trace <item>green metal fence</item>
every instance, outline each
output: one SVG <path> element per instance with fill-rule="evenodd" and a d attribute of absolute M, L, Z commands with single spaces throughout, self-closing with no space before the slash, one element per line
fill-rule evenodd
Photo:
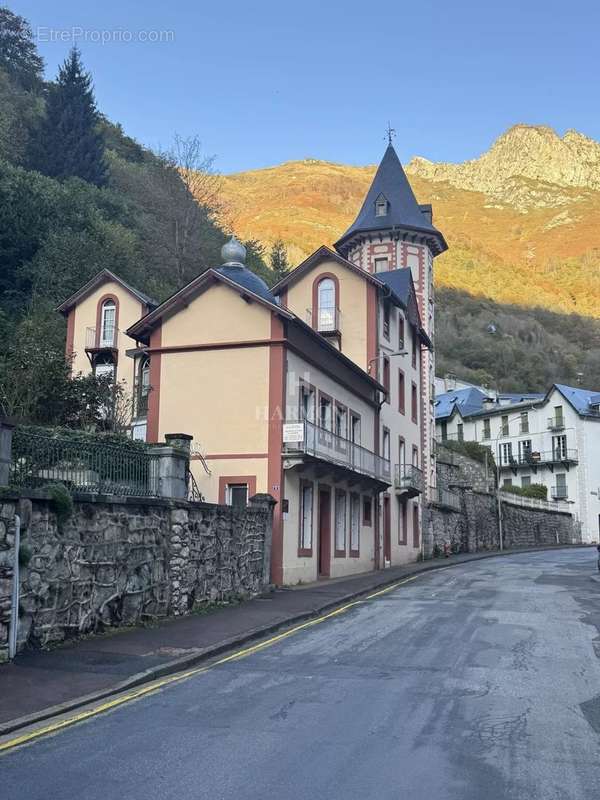
<path fill-rule="evenodd" d="M 103 442 L 99 440 L 88 441 L 23 430 L 16 427 L 13 433 L 12 452 L 9 476 L 10 485 L 19 488 L 40 488 L 48 484 L 61 482 L 74 491 L 137 496 L 159 496 L 159 458 L 148 449 Z"/>

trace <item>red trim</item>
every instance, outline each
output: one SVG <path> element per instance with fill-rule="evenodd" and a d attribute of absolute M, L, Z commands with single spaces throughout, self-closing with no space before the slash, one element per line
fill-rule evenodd
<path fill-rule="evenodd" d="M 65 351 L 67 359 L 72 359 L 74 352 L 75 315 L 75 307 L 72 307 L 68 313 L 67 318 L 66 345 Z"/>
<path fill-rule="evenodd" d="M 161 353 L 157 351 L 151 355 L 150 362 L 150 373 L 149 377 L 150 387 L 148 398 L 147 427 L 147 442 L 156 443 L 159 439 L 160 386 L 161 366 Z M 151 332 L 150 344 L 155 348 L 160 348 L 162 332 L 162 326 L 159 326 Z"/>
<path fill-rule="evenodd" d="M 283 422 L 285 405 L 285 347 L 282 343 L 285 335 L 283 320 L 274 313 L 271 316 L 271 335 L 272 345 L 269 350 L 269 409 L 268 432 L 268 481 L 267 492 L 271 494 L 277 502 L 273 512 L 273 521 L 271 567 L 271 580 L 276 585 L 283 584 L 283 529 L 282 502 L 284 477 L 282 455 Z"/>
<path fill-rule="evenodd" d="M 350 497 L 349 512 L 349 556 L 352 558 L 356 558 L 360 557 L 360 534 L 362 513 L 361 502 L 362 500 L 361 495 L 355 492 L 351 492 L 349 496 Z M 353 500 L 358 502 L 359 509 L 358 518 L 358 549 L 352 549 L 352 512 Z"/>
<path fill-rule="evenodd" d="M 398 384 L 399 397 L 398 400 L 398 409 L 399 413 L 405 415 L 405 375 L 403 370 L 399 369 Z"/>
<path fill-rule="evenodd" d="M 368 527 L 372 527 L 373 513 L 373 498 L 370 496 L 362 496 L 362 525 Z M 370 516 L 368 520 L 365 514 L 364 515 L 365 505 L 368 502 L 370 510 Z"/>
<path fill-rule="evenodd" d="M 268 347 L 278 344 L 282 344 L 285 340 L 259 339 L 261 340 L 250 340 L 225 342 L 203 343 L 184 345 L 176 345 L 154 348 L 150 345 L 147 352 L 152 353 L 157 352 L 162 353 L 181 352 L 204 351 L 241 348 Z"/>
<path fill-rule="evenodd" d="M 317 425 L 317 390 L 315 386 L 303 378 L 299 378 L 298 387 L 298 420 L 303 421 L 302 389 L 312 390 L 313 396 L 313 418 L 312 420 L 313 424 Z"/>
<path fill-rule="evenodd" d="M 95 343 L 96 348 L 100 347 L 100 338 L 102 322 L 102 305 L 108 300 L 112 300 L 115 304 L 115 336 L 118 330 L 120 305 L 118 297 L 112 293 L 108 293 L 101 296 L 97 304 L 96 322 Z"/>
<path fill-rule="evenodd" d="M 413 504 L 413 548 L 420 548 L 420 529 L 419 508 L 417 504 Z"/>
<path fill-rule="evenodd" d="M 390 404 L 390 359 L 384 355 L 383 360 L 383 370 L 382 383 L 386 391 L 386 402 Z"/>
<path fill-rule="evenodd" d="M 245 475 L 243 476 L 219 476 L 219 503 L 225 506 L 226 500 L 226 489 L 228 484 L 247 484 L 248 488 L 248 499 L 249 499 L 256 494 L 256 475 Z"/>
<path fill-rule="evenodd" d="M 299 496 L 298 543 L 298 549 L 297 553 L 298 557 L 313 557 L 313 547 L 315 535 L 315 524 L 314 526 L 315 516 L 314 509 L 315 501 L 314 482 L 301 479 L 299 483 Z M 310 486 L 312 490 L 311 526 L 311 548 L 302 548 L 303 516 L 303 489 Z"/>
<path fill-rule="evenodd" d="M 365 368 L 370 375 L 377 356 L 377 288 L 371 284 L 367 288 L 367 307 L 366 311 L 367 323 L 367 354 L 366 352 L 367 362 Z"/>
<path fill-rule="evenodd" d="M 312 326 L 314 330 L 318 330 L 318 286 L 320 282 L 326 279 L 330 279 L 334 282 L 335 301 L 334 308 L 336 310 L 340 308 L 340 291 L 339 278 L 334 274 L 329 272 L 325 272 L 319 274 L 314 280 L 312 286 Z"/>
<path fill-rule="evenodd" d="M 334 558 L 345 558 L 347 554 L 348 542 L 348 494 L 346 490 L 340 489 L 335 489 L 335 507 L 333 517 Z M 337 550 L 337 509 L 338 499 L 343 495 L 344 497 L 345 512 L 344 517 L 344 550 Z"/>
<path fill-rule="evenodd" d="M 408 541 L 408 535 L 407 526 L 408 522 L 407 515 L 407 503 L 399 500 L 400 512 L 398 516 L 399 525 L 398 530 L 398 545 L 407 545 Z"/>
<path fill-rule="evenodd" d="M 319 562 L 322 569 L 318 574 L 322 577 L 329 577 L 331 572 L 331 547 L 332 527 L 331 523 L 332 513 L 332 494 L 331 487 L 326 484 L 318 484 L 318 488 L 317 495 L 318 499 L 317 512 L 317 530 L 318 534 Z M 329 510 L 328 535 L 321 541 L 321 494 L 325 494 L 329 495 L 328 506 Z M 321 554 L 321 547 L 322 549 L 322 557 Z"/>
<path fill-rule="evenodd" d="M 221 454 L 208 454 L 204 456 L 196 455 L 191 455 L 190 460 L 200 460 L 204 457 L 204 460 L 217 460 L 240 459 L 263 459 L 268 458 L 268 453 L 225 453 Z"/>
<path fill-rule="evenodd" d="M 416 424 L 418 424 L 418 388 L 416 383 L 413 380 L 411 383 L 411 415 L 412 421 Z"/>

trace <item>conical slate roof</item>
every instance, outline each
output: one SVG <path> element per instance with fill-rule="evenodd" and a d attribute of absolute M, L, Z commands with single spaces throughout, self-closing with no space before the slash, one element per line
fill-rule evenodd
<path fill-rule="evenodd" d="M 392 228 L 399 228 L 430 235 L 436 239 L 438 253 L 448 248 L 444 238 L 420 208 L 403 168 L 393 146 L 389 144 L 358 215 L 355 221 L 335 245 L 338 249 L 355 233 L 386 230 Z M 387 213 L 382 216 L 376 216 L 376 202 L 381 195 L 387 202 Z"/>

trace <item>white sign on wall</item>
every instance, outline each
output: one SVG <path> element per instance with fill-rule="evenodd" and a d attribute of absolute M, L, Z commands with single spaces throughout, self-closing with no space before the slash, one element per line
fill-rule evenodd
<path fill-rule="evenodd" d="M 283 442 L 286 443 L 302 442 L 304 439 L 304 423 L 285 423 L 283 426 Z"/>

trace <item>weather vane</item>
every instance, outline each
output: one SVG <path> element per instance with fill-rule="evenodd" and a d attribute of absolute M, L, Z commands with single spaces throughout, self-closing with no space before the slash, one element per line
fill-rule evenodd
<path fill-rule="evenodd" d="M 386 132 L 388 140 L 388 142 L 391 146 L 392 143 L 392 139 L 396 136 L 396 131 L 391 126 L 391 124 L 389 120 Z"/>

